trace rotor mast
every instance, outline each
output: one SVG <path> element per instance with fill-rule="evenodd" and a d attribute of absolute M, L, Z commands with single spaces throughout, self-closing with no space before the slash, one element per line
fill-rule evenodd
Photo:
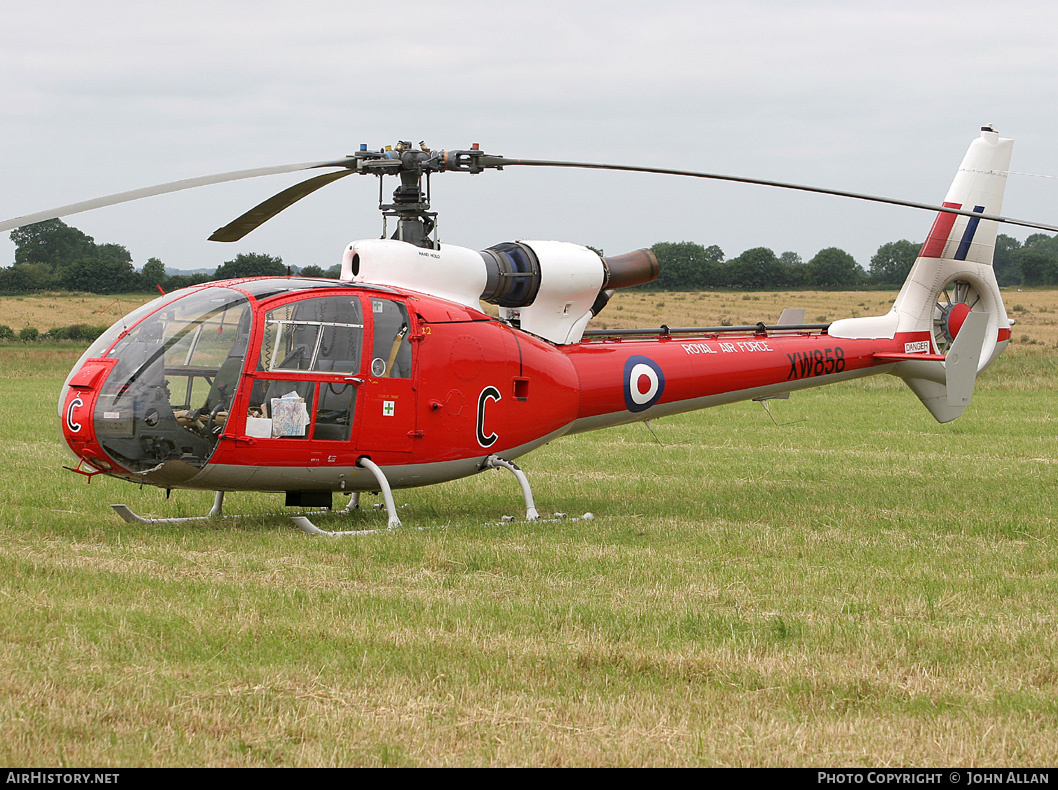
<path fill-rule="evenodd" d="M 383 216 L 383 239 L 388 232 L 388 219 L 396 219 L 396 228 L 390 238 L 428 249 L 438 249 L 440 245 L 437 236 L 437 212 L 430 211 L 430 174 L 450 170 L 478 173 L 484 169 L 479 162 L 484 154 L 475 142 L 471 150 L 433 151 L 421 140 L 417 148 L 409 141 L 401 141 L 380 151 L 369 151 L 364 143 L 353 157 L 356 172 L 377 174 L 380 179 L 379 208 Z M 383 203 L 381 177 L 385 175 L 398 175 L 401 183 L 393 192 L 391 203 Z"/>

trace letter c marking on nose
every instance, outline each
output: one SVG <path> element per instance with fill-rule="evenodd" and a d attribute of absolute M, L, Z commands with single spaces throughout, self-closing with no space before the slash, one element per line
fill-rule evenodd
<path fill-rule="evenodd" d="M 76 433 L 80 431 L 82 427 L 81 424 L 73 422 L 73 413 L 75 409 L 84 405 L 83 401 L 80 397 L 76 397 L 69 404 L 66 415 L 66 423 L 67 427 L 71 433 Z"/>

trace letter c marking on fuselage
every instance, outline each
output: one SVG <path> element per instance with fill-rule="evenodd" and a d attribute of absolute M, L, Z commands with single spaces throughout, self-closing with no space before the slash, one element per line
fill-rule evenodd
<path fill-rule="evenodd" d="M 501 401 L 501 395 L 498 389 L 493 386 L 488 386 L 479 394 L 477 409 L 476 436 L 478 444 L 484 448 L 490 447 L 498 440 L 498 436 L 495 432 L 485 435 L 484 430 L 485 408 L 487 401 L 491 400 L 496 401 Z"/>

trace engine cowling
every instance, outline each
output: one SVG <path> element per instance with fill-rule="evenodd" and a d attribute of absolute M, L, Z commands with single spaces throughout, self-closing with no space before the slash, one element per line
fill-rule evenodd
<path fill-rule="evenodd" d="M 501 319 L 557 344 L 578 343 L 590 318 L 605 302 L 604 294 L 614 289 L 649 282 L 658 276 L 658 263 L 652 252 L 645 249 L 614 257 L 602 257 L 587 247 L 560 241 L 524 241 L 500 243 L 481 252 L 446 244 L 437 249 L 426 249 L 395 240 L 378 239 L 352 242 L 343 255 L 341 279 L 355 282 L 397 286 L 428 293 L 476 308 L 484 301 L 498 306 Z"/>

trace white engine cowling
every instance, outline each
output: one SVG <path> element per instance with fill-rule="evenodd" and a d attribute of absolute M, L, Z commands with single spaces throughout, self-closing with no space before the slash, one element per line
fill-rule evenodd
<path fill-rule="evenodd" d="M 552 342 L 563 345 L 580 341 L 597 301 L 606 289 L 624 287 L 654 280 L 658 271 L 657 260 L 648 249 L 605 259 L 588 248 L 571 243 L 554 241 L 526 241 L 501 243 L 482 251 L 442 244 L 439 249 L 425 249 L 397 240 L 377 239 L 352 242 L 343 255 L 341 279 L 354 282 L 396 286 L 426 293 L 479 309 L 482 300 L 499 306 L 501 319 Z"/>

